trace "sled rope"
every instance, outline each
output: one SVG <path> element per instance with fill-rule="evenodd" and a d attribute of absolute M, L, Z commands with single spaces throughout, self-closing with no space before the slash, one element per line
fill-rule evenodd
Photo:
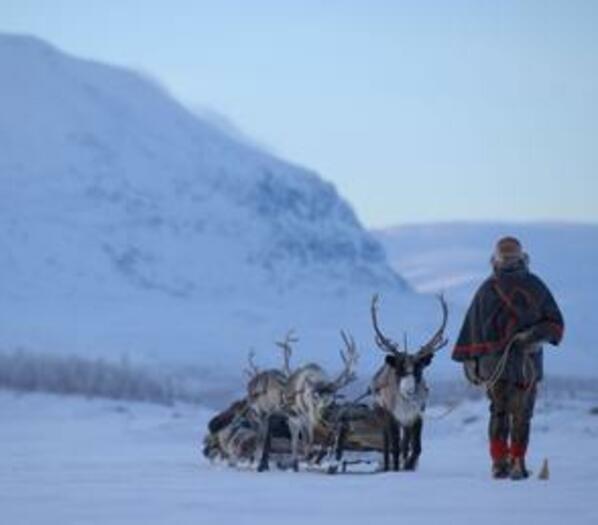
<path fill-rule="evenodd" d="M 515 337 L 512 337 L 506 347 L 502 355 L 489 379 L 485 381 L 482 381 L 482 385 L 488 390 L 493 389 L 504 372 L 506 367 L 511 350 L 514 347 Z"/>
<path fill-rule="evenodd" d="M 445 411 L 438 415 L 431 415 L 427 413 L 424 413 L 426 419 L 436 421 L 444 419 L 446 417 L 452 413 L 459 406 L 460 402 L 456 401 L 453 401 L 445 410 Z"/>
<path fill-rule="evenodd" d="M 489 379 L 482 383 L 488 390 L 492 389 L 496 384 L 502 375 L 506 367 L 510 353 L 517 340 L 517 332 L 510 339 L 493 373 Z M 526 392 L 530 391 L 536 382 L 537 374 L 529 352 L 524 349 L 519 349 L 525 353 L 522 365 L 522 372 L 526 385 Z M 503 290 L 495 279 L 493 286 L 494 289 L 509 311 L 518 319 L 520 316 L 518 311 L 507 294 Z M 531 306 L 535 311 L 539 311 L 538 305 L 532 302 Z M 529 377 L 526 368 L 530 371 Z"/>
<path fill-rule="evenodd" d="M 511 352 L 517 340 L 516 333 L 510 340 L 505 349 L 493 372 L 488 380 L 480 382 L 488 390 L 493 389 L 506 369 L 507 363 Z M 536 382 L 537 376 L 536 371 L 529 352 L 522 349 L 524 353 L 524 360 L 522 365 L 523 369 L 523 376 L 526 381 L 526 391 L 530 391 Z"/>

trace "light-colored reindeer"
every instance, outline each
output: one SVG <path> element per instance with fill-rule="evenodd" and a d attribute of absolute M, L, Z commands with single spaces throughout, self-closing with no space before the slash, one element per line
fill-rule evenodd
<path fill-rule="evenodd" d="M 355 379 L 354 367 L 358 358 L 358 354 L 354 340 L 341 332 L 347 350 L 339 352 L 345 366 L 338 376 L 332 380 L 321 366 L 311 363 L 300 367 L 291 373 L 288 377 L 284 394 L 284 404 L 283 413 L 288 423 L 291 439 L 291 458 L 293 470 L 298 470 L 300 453 L 299 449 L 301 444 L 302 457 L 309 458 L 313 449 L 315 438 L 316 429 L 322 426 L 322 417 L 327 408 L 332 404 L 338 391 Z M 268 466 L 271 439 L 269 434 L 264 440 L 263 454 L 260 463 L 260 470 L 266 470 Z M 285 356 L 290 356 L 291 348 L 283 343 L 279 345 L 285 349 Z"/>
<path fill-rule="evenodd" d="M 315 430 L 322 422 L 324 412 L 333 402 L 338 391 L 356 379 L 354 368 L 359 357 L 354 339 L 341 332 L 346 349 L 339 352 L 344 365 L 343 369 L 335 379 L 331 380 L 323 368 L 316 364 L 312 363 L 303 366 L 294 371 L 289 378 L 286 391 L 287 413 L 291 438 L 291 446 L 292 466 L 294 470 L 298 470 L 299 456 L 299 444 L 302 444 L 304 458 L 310 458 L 314 444 Z"/>
<path fill-rule="evenodd" d="M 441 326 L 430 339 L 416 353 L 411 354 L 383 334 L 378 324 L 377 315 L 378 295 L 372 298 L 371 310 L 372 322 L 376 334 L 375 339 L 377 345 L 386 355 L 384 364 L 375 374 L 371 383 L 370 390 L 374 397 L 374 406 L 386 416 L 388 422 L 384 427 L 384 470 L 390 470 L 389 447 L 392 447 L 394 470 L 399 470 L 399 453 L 402 459 L 402 467 L 406 470 L 415 470 L 421 451 L 421 436 L 423 424 L 422 416 L 424 412 L 428 396 L 428 389 L 423 376 L 423 369 L 430 364 L 434 354 L 449 342 L 444 336 L 448 315 L 447 305 L 442 295 L 438 296 L 442 310 L 442 319 Z"/>

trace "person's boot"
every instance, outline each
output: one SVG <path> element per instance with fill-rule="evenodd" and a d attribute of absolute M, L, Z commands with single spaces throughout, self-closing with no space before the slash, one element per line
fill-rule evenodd
<path fill-rule="evenodd" d="M 501 439 L 491 439 L 490 444 L 490 454 L 492 458 L 492 477 L 496 479 L 501 479 L 508 478 L 510 473 L 509 450 L 507 443 Z"/>
<path fill-rule="evenodd" d="M 526 468 L 524 458 L 519 457 L 517 458 L 513 458 L 510 470 L 509 476 L 511 480 L 520 480 L 525 479 L 529 477 L 529 473 Z"/>
<path fill-rule="evenodd" d="M 505 479 L 509 477 L 511 471 L 510 464 L 509 460 L 507 458 L 498 459 L 493 461 L 492 468 L 492 477 L 495 479 Z"/>

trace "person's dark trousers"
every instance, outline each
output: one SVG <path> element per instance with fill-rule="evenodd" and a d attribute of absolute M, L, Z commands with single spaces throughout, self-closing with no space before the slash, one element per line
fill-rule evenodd
<path fill-rule="evenodd" d="M 488 392 L 490 403 L 489 438 L 490 446 L 490 454 L 494 463 L 511 459 L 524 459 L 528 447 L 530 432 L 530 424 L 533 413 L 536 395 L 536 385 L 526 385 L 516 384 L 505 381 L 498 381 Z"/>

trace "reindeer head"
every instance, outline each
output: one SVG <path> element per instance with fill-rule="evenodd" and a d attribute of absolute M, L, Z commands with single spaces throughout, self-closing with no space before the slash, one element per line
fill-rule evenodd
<path fill-rule="evenodd" d="M 254 361 L 255 354 L 254 350 L 250 350 L 248 357 L 248 367 L 244 370 L 249 380 L 247 387 L 247 397 L 250 407 L 261 415 L 269 414 L 281 410 L 285 403 L 285 392 L 288 380 L 291 375 L 290 360 L 292 353 L 292 344 L 297 342 L 298 338 L 294 335 L 294 331 L 290 329 L 287 333 L 283 341 L 277 341 L 275 345 L 282 349 L 284 362 L 282 370 L 274 369 L 260 370 L 257 366 Z"/>
<path fill-rule="evenodd" d="M 418 388 L 422 383 L 424 368 L 429 365 L 435 353 L 446 345 L 448 341 L 444 336 L 448 315 L 447 305 L 442 295 L 438 296 L 441 305 L 443 318 L 440 327 L 432 337 L 414 354 L 409 353 L 406 348 L 401 349 L 399 344 L 384 335 L 378 325 L 377 314 L 378 295 L 373 296 L 371 308 L 372 321 L 376 335 L 375 340 L 378 347 L 385 353 L 385 366 L 393 372 L 395 382 L 398 386 L 399 392 L 404 398 L 411 398 L 417 395 Z"/>
<path fill-rule="evenodd" d="M 335 390 L 326 372 L 318 365 L 314 363 L 310 363 L 299 368 L 293 373 L 289 382 L 290 387 L 288 393 L 287 402 L 294 412 L 308 412 L 316 416 L 320 416 L 334 400 Z"/>
<path fill-rule="evenodd" d="M 279 410 L 283 404 L 283 398 L 288 376 L 283 372 L 277 369 L 260 370 L 254 363 L 254 358 L 255 354 L 253 350 L 249 354 L 248 360 L 249 366 L 245 371 L 249 379 L 247 386 L 247 402 L 248 408 L 263 416 Z"/>
<path fill-rule="evenodd" d="M 339 391 L 356 378 L 354 368 L 359 357 L 354 339 L 341 332 L 346 349 L 339 352 L 344 365 L 342 370 L 333 381 L 319 365 L 312 363 L 303 366 L 294 371 L 289 380 L 289 386 L 287 400 L 288 405 L 300 411 L 308 411 L 315 415 L 319 416 L 332 405 Z"/>

